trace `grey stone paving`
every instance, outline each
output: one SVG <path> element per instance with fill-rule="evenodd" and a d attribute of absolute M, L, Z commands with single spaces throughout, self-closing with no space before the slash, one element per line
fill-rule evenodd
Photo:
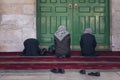
<path fill-rule="evenodd" d="M 116 70 L 112 71 L 99 71 L 101 72 L 101 76 L 100 77 L 90 76 L 86 74 L 84 75 L 80 74 L 78 70 L 64 70 L 66 71 L 65 74 L 56 73 L 58 74 L 52 73 L 48 70 L 40 70 L 28 71 L 22 70 L 24 71 L 0 71 L 0 80 L 120 80 L 120 71 Z M 88 70 L 87 73 L 92 71 L 94 70 Z"/>

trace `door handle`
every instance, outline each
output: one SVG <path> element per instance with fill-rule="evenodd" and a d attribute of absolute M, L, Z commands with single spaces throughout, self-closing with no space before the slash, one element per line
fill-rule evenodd
<path fill-rule="evenodd" d="M 76 2 L 74 5 L 74 8 L 78 8 L 78 4 Z"/>
<path fill-rule="evenodd" d="M 72 8 L 72 4 L 70 2 L 68 5 L 68 8 Z"/>

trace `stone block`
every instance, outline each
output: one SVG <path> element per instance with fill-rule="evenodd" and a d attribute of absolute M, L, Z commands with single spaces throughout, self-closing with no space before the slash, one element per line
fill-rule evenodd
<path fill-rule="evenodd" d="M 25 39 L 32 38 L 36 38 L 36 29 L 30 28 L 23 28 L 23 32 L 22 30 L 23 34 L 23 42 Z"/>
<path fill-rule="evenodd" d="M 30 25 L 34 25 L 34 17 L 36 16 L 32 15 L 2 15 L 1 25 L 5 24 L 10 25 L 16 25 L 17 28 L 17 26 L 20 27 L 18 26 Z"/>
<path fill-rule="evenodd" d="M 9 51 L 7 52 L 12 51 L 10 52 L 17 51 L 21 51 L 23 48 L 22 35 L 22 34 L 21 30 L 16 30 L 8 29 L 4 30 L 0 29 L 0 51 L 3 52 Z"/>
<path fill-rule="evenodd" d="M 22 12 L 22 5 L 14 4 L 15 5 L 9 4 L 1 4 L 0 7 L 0 14 L 22 14 L 23 10 Z"/>
<path fill-rule="evenodd" d="M 27 15 L 32 14 L 36 14 L 36 8 L 34 4 L 32 5 L 23 5 L 23 14 L 29 14 Z"/>
<path fill-rule="evenodd" d="M 36 0 L 0 0 L 0 4 L 35 4 Z"/>

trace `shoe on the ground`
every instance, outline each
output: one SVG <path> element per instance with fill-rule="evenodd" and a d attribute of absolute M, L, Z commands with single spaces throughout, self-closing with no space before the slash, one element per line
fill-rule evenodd
<path fill-rule="evenodd" d="M 65 58 L 65 55 L 61 55 L 63 56 L 57 56 L 57 58 Z"/>
<path fill-rule="evenodd" d="M 86 74 L 86 72 L 87 71 L 83 70 L 78 71 L 82 74 Z"/>
<path fill-rule="evenodd" d="M 90 72 L 92 73 L 88 73 L 88 75 L 93 76 L 98 76 L 99 77 L 100 76 L 100 72 Z"/>
<path fill-rule="evenodd" d="M 45 49 L 44 47 L 41 51 L 41 54 L 42 56 L 45 55 L 45 54 L 47 51 L 46 47 Z"/>
<path fill-rule="evenodd" d="M 50 70 L 50 71 L 54 73 L 58 73 L 58 69 L 54 68 Z"/>
<path fill-rule="evenodd" d="M 58 71 L 60 73 L 64 74 L 65 73 L 64 69 L 59 68 Z"/>

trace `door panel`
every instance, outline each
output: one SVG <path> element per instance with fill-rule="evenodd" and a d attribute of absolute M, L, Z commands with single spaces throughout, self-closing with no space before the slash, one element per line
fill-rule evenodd
<path fill-rule="evenodd" d="M 38 10 L 37 15 L 37 32 L 38 32 L 37 36 L 41 44 L 39 45 L 44 46 L 48 46 L 52 44 L 53 44 L 53 36 L 55 32 L 60 25 L 64 25 L 68 28 L 67 29 L 70 33 L 71 35 L 72 33 L 71 27 L 72 25 L 72 8 L 69 8 L 69 3 L 72 3 L 72 0 L 37 0 L 37 9 L 38 7 L 37 12 Z"/>
<path fill-rule="evenodd" d="M 84 31 L 86 27 L 88 27 L 92 28 L 93 33 L 95 36 L 98 44 L 98 48 L 96 49 L 109 49 L 109 32 L 108 17 L 108 0 L 73 0 L 74 7 L 73 12 L 73 26 L 74 24 L 73 31 L 73 36 L 74 34 L 73 39 L 73 49 L 79 49 L 79 43 L 80 37 Z"/>
<path fill-rule="evenodd" d="M 109 14 L 108 15 L 109 9 L 109 0 L 37 0 L 37 37 L 40 42 L 40 45 L 43 46 L 48 46 L 52 44 L 53 44 L 53 36 L 55 32 L 60 25 L 64 25 L 66 26 L 68 31 L 70 32 L 71 36 L 71 48 L 74 50 L 78 50 L 80 49 L 79 45 L 80 37 L 83 33 L 86 27 L 91 27 L 96 38 L 97 39 L 98 47 L 97 49 L 109 49 Z"/>

